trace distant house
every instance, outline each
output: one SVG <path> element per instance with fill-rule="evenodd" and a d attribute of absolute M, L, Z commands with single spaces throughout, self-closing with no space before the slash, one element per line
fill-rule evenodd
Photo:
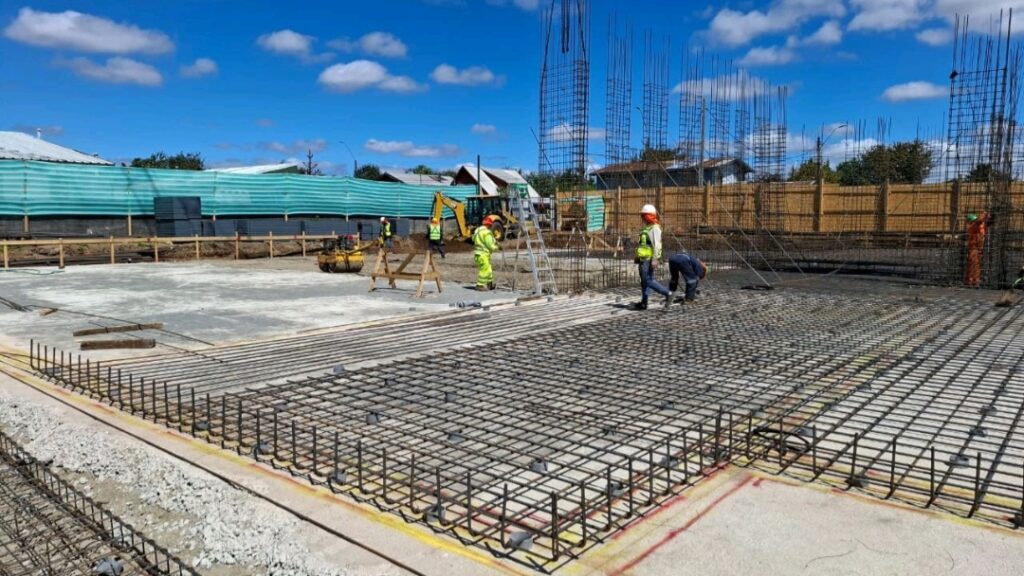
<path fill-rule="evenodd" d="M 479 185 L 482 194 L 489 195 L 505 194 L 510 184 L 526 185 L 530 197 L 539 200 L 540 196 L 536 191 L 519 172 L 509 169 L 503 169 L 480 167 L 479 184 L 477 180 L 477 167 L 473 164 L 463 164 L 459 168 L 452 184 L 465 185 Z"/>
<path fill-rule="evenodd" d="M 411 172 L 396 170 L 383 170 L 378 180 L 388 182 L 396 182 L 414 185 L 433 186 L 452 186 L 453 178 L 449 176 L 430 174 L 418 174 Z"/>
<path fill-rule="evenodd" d="M 595 186 L 602 190 L 621 188 L 649 188 L 683 186 L 697 186 L 699 179 L 699 165 L 695 163 L 678 161 L 656 162 L 652 161 L 635 161 L 628 163 L 609 165 L 592 172 Z M 706 159 L 703 164 L 704 182 L 711 185 L 731 184 L 745 182 L 753 170 L 746 162 L 737 158 Z"/>
<path fill-rule="evenodd" d="M 285 163 L 262 165 L 244 166 L 221 168 L 213 168 L 205 170 L 208 172 L 215 172 L 233 174 L 262 175 L 269 174 L 297 174 L 301 173 L 301 164 L 297 162 L 285 162 Z"/>
<path fill-rule="evenodd" d="M 113 162 L 68 148 L 19 132 L 0 131 L 0 160 L 15 160 L 100 165 L 113 165 Z"/>

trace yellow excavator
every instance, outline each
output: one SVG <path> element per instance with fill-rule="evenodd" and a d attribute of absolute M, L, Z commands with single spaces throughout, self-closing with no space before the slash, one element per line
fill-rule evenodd
<path fill-rule="evenodd" d="M 441 191 L 436 191 L 432 211 L 432 218 L 440 221 L 444 208 L 448 208 L 454 213 L 459 229 L 459 240 L 469 240 L 475 228 L 479 227 L 486 216 L 491 216 L 494 222 L 491 229 L 496 239 L 500 241 L 506 237 L 515 236 L 518 226 L 517 218 L 510 212 L 508 205 L 508 199 L 502 196 L 491 196 L 487 195 L 467 197 L 466 202 L 460 202 L 444 195 Z"/>

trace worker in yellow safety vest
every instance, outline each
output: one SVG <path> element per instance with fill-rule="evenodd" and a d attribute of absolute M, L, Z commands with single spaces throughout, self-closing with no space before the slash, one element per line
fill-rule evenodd
<path fill-rule="evenodd" d="M 652 205 L 648 204 L 643 206 L 640 212 L 644 225 L 640 233 L 635 255 L 635 261 L 638 265 L 642 294 L 641 301 L 635 304 L 634 308 L 638 310 L 647 310 L 649 294 L 653 290 L 669 299 L 672 297 L 670 291 L 656 280 L 655 272 L 659 266 L 662 255 L 661 229 L 656 208 Z"/>
<path fill-rule="evenodd" d="M 428 236 L 429 246 L 431 250 L 439 253 L 442 258 L 445 258 L 444 246 L 442 236 L 442 229 L 438 219 L 432 219 L 429 227 Z"/>
<path fill-rule="evenodd" d="M 388 218 L 382 216 L 380 219 L 380 243 L 385 251 L 390 252 L 393 250 L 393 245 L 391 223 L 386 219 Z"/>
<path fill-rule="evenodd" d="M 495 286 L 491 258 L 492 253 L 500 249 L 491 228 L 494 222 L 492 216 L 487 216 L 473 234 L 472 239 L 474 247 L 474 260 L 478 270 L 476 289 L 482 291 L 494 290 Z"/>

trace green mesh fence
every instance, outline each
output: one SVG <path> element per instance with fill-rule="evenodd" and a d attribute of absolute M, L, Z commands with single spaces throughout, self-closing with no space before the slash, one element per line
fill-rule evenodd
<path fill-rule="evenodd" d="M 244 175 L 220 173 L 14 161 L 0 161 L 0 216 L 148 216 L 153 214 L 153 198 L 161 196 L 197 196 L 202 198 L 202 213 L 207 216 L 311 215 L 382 216 L 405 218 L 428 218 L 431 214 L 434 192 L 440 189 L 445 195 L 460 201 L 476 193 L 475 186 L 422 186 L 341 178 L 294 175 Z M 453 215 L 446 210 L 446 218 Z"/>

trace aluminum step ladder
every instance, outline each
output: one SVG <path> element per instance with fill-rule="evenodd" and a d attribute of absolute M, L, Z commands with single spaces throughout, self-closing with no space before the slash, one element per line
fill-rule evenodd
<path fill-rule="evenodd" d="M 514 209 L 519 225 L 519 239 L 525 241 L 526 249 L 529 260 L 535 295 L 558 294 L 557 285 L 547 252 L 536 210 L 529 194 L 527 185 L 521 184 L 511 184 L 508 188 L 508 195 L 510 208 Z"/>

